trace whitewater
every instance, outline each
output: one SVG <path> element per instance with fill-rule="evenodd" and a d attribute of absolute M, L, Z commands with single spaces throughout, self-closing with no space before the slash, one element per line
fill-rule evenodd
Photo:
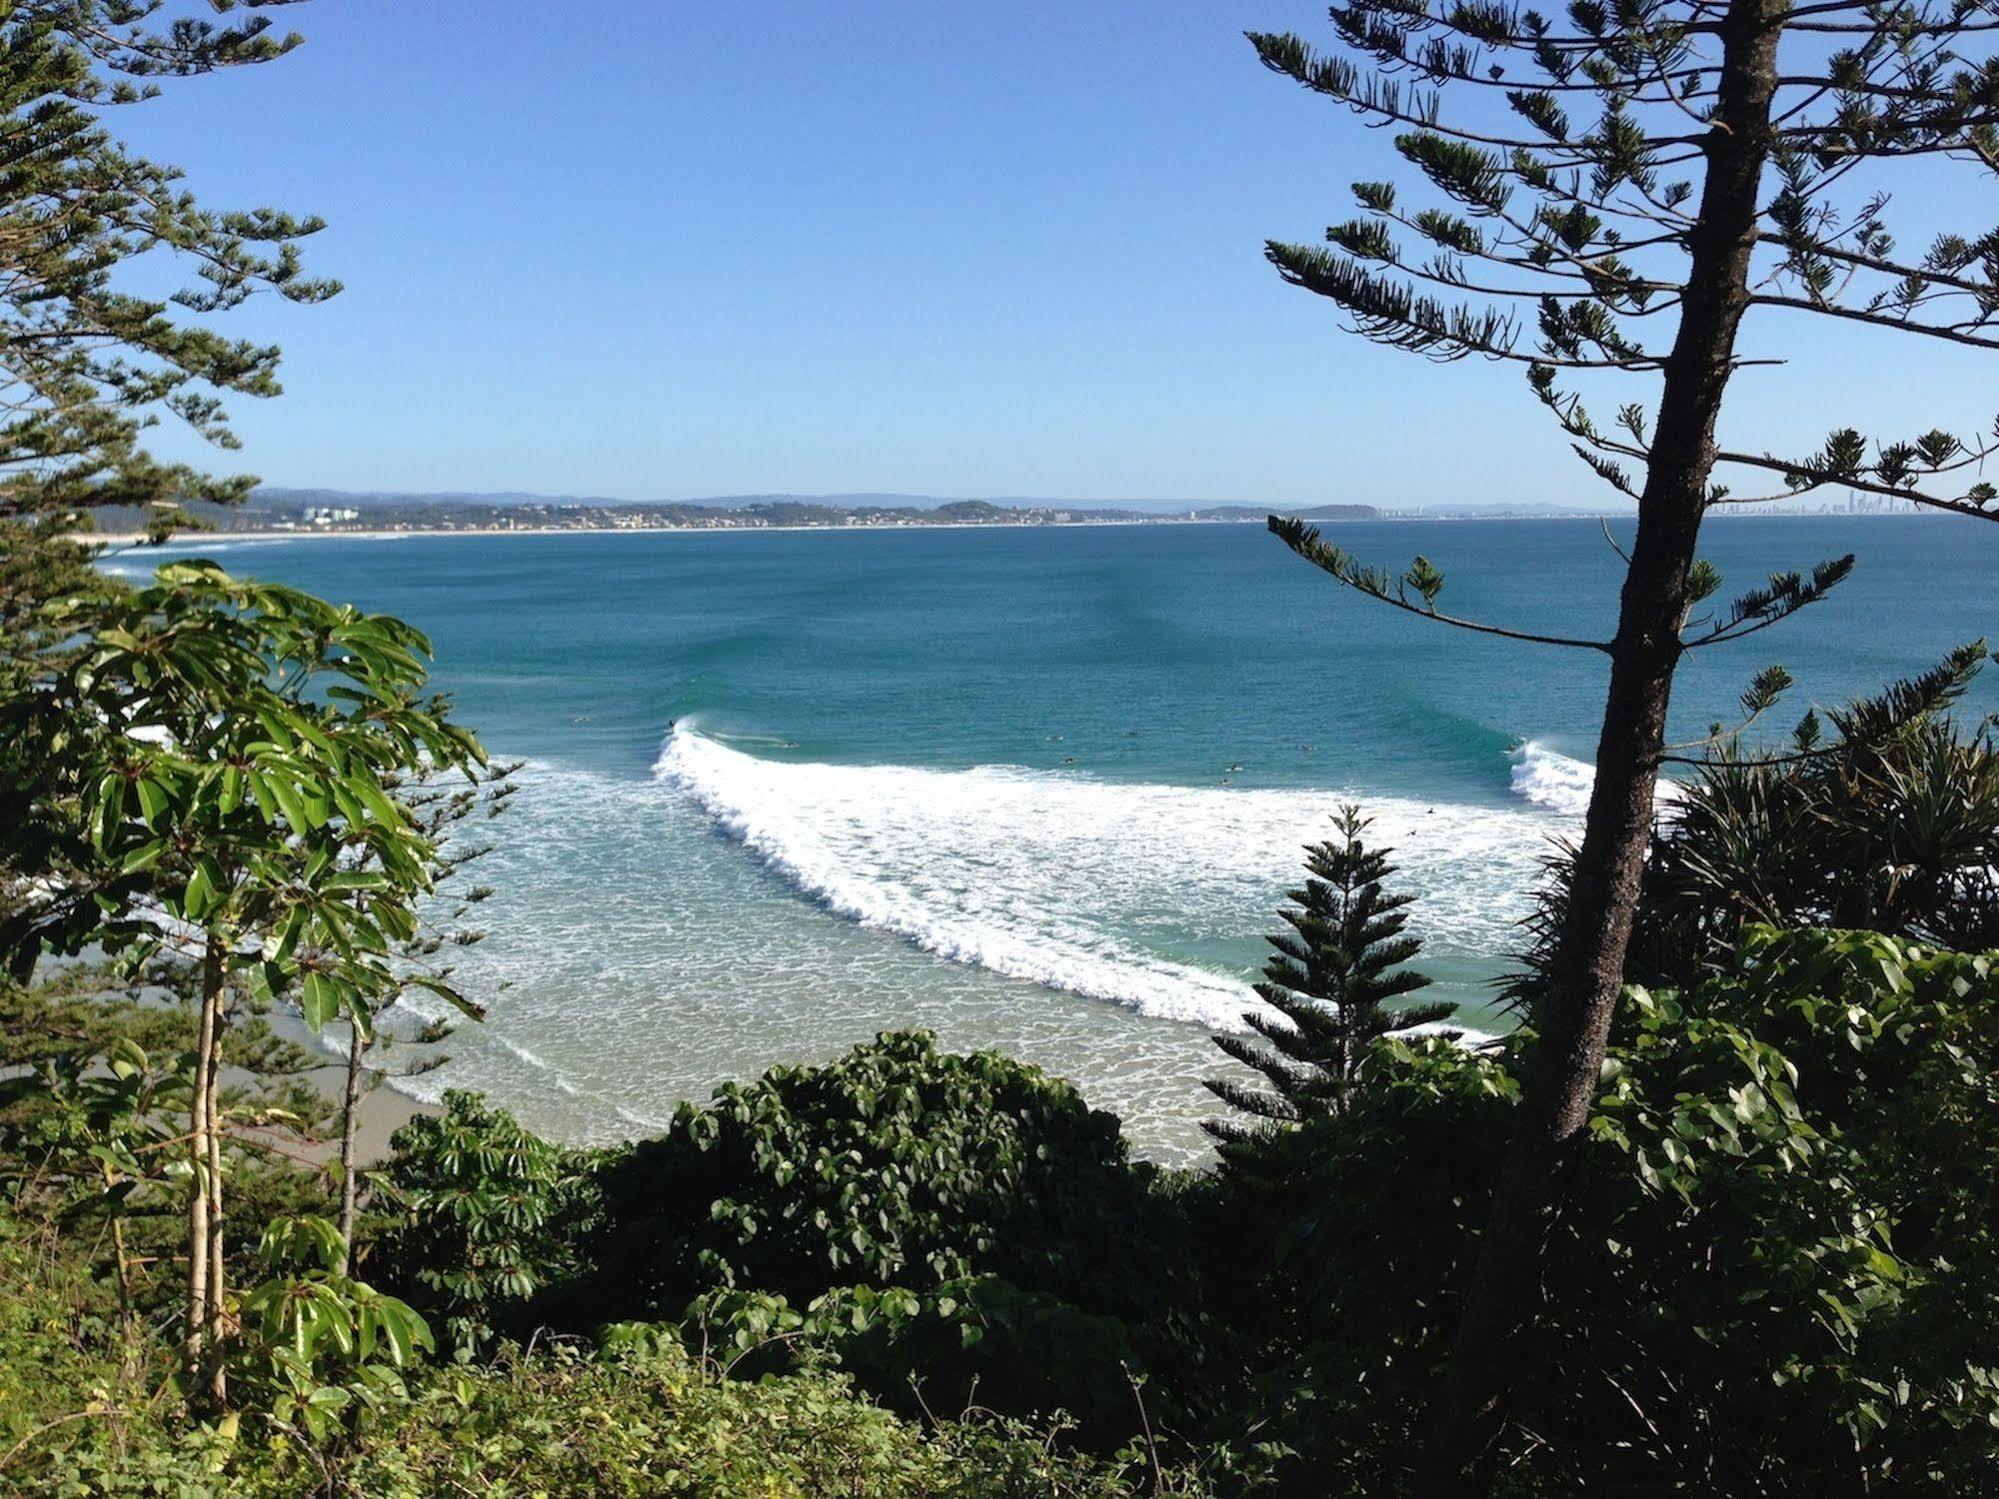
<path fill-rule="evenodd" d="M 658 782 L 692 797 L 724 832 L 802 892 L 844 918 L 896 935 L 935 955 L 1085 997 L 1125 1004 L 1145 1016 L 1233 1029 L 1262 1004 L 1241 976 L 1161 954 L 1176 934 L 1236 936 L 1270 926 L 1277 901 L 1342 804 L 1361 804 L 1375 841 L 1394 847 L 1400 887 L 1417 895 L 1411 923 L 1434 950 L 1492 954 L 1511 948 L 1551 840 L 1565 833 L 1588 801 L 1590 768 L 1531 741 L 1519 747 L 1510 780 L 1521 806 L 1496 809 L 1336 790 L 1206 788 L 1113 782 L 1079 774 L 990 765 L 961 770 L 803 763 L 757 757 L 683 723 L 670 733 L 653 769 Z"/>

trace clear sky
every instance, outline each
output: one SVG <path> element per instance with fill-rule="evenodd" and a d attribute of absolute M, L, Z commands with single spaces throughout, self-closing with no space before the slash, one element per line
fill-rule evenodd
<path fill-rule="evenodd" d="M 317 309 L 273 303 L 230 317 L 235 331 L 284 344 L 286 396 L 235 405 L 245 466 L 277 485 L 399 490 L 510 490 L 646 499 L 783 491 L 1458 505 L 1597 501 L 1604 496 L 1533 404 L 1517 367 L 1431 364 L 1346 335 L 1332 305 L 1282 285 L 1260 258 L 1265 236 L 1310 239 L 1350 210 L 1348 182 L 1392 172 L 1389 140 L 1261 68 L 1240 33 L 1250 27 L 1326 35 L 1323 7 L 1291 0 L 1037 0 L 1003 5 L 879 0 L 554 6 L 505 0 L 319 0 L 273 13 L 308 37 L 284 62 L 169 86 L 169 98 L 117 115 L 118 130 L 147 153 L 180 163 L 209 202 L 320 213 L 332 226 L 310 244 L 310 266 L 348 289 Z M 1819 320 L 1772 312 L 1793 368 L 1744 376 L 1730 436 L 1749 447 L 1812 446 L 1834 424 L 1987 425 L 1999 386 L 1990 369 L 1912 339 L 1798 328 Z M 168 434 L 161 450 L 194 458 L 199 444 Z"/>

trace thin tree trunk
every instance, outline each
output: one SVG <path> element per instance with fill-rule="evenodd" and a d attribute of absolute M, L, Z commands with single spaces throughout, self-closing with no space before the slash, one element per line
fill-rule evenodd
<path fill-rule="evenodd" d="M 219 1080 L 223 1033 L 226 1023 L 220 983 L 205 1085 L 207 1121 L 209 1250 L 208 1254 L 210 1334 L 208 1352 L 210 1367 L 210 1396 L 219 1406 L 226 1398 L 226 1379 L 220 1348 L 228 1330 L 223 1325 L 226 1302 L 222 1160 L 223 1135 L 219 1109 Z"/>
<path fill-rule="evenodd" d="M 131 1286 L 131 1262 L 122 1214 L 112 1219 L 112 1235 L 115 1254 L 122 1351 L 121 1378 L 129 1383 L 137 1366 L 139 1343 L 139 1330 Z M 107 1188 L 114 1185 L 108 1167 L 104 1172 Z"/>
<path fill-rule="evenodd" d="M 343 1242 L 340 1272 L 344 1277 L 352 1273 L 353 1246 L 357 1217 L 356 1151 L 358 1134 L 358 1113 L 364 1076 L 365 1038 L 360 1025 L 352 1023 L 343 1104 L 343 1131 L 339 1158 L 342 1182 L 339 1229 Z"/>
<path fill-rule="evenodd" d="M 1435 1498 L 1487 1491 L 1491 1450 L 1504 1418 L 1503 1398 L 1522 1354 L 1516 1343 L 1540 1304 L 1542 1259 L 1596 1092 L 1624 969 L 1649 841 L 1670 696 L 1688 604 L 1687 585 L 1715 458 L 1714 432 L 1744 310 L 1758 221 L 1760 181 L 1768 155 L 1783 0 L 1733 0 L 1724 23 L 1724 53 L 1698 226 L 1689 235 L 1690 263 L 1680 326 L 1666 369 L 1635 541 L 1622 596 L 1591 800 L 1571 894 L 1516 1127 L 1497 1185 L 1441 1398 L 1432 1413 L 1419 1487 Z"/>
<path fill-rule="evenodd" d="M 205 1178 L 210 1162 L 207 1086 L 222 985 L 222 956 L 219 942 L 211 936 L 204 957 L 189 1132 L 191 1167 L 188 1218 L 188 1302 L 184 1362 L 190 1380 L 198 1379 L 203 1364 L 209 1328 L 210 1188 Z"/>

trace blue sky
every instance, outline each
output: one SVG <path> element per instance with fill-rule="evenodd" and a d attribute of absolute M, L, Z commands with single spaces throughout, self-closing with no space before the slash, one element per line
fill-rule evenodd
<path fill-rule="evenodd" d="M 495 0 L 323 0 L 277 12 L 308 44 L 282 63 L 170 86 L 168 98 L 117 115 L 119 132 L 148 153 L 186 165 L 191 186 L 218 206 L 275 205 L 328 218 L 310 261 L 348 290 L 318 309 L 263 304 L 230 318 L 235 331 L 284 344 L 286 396 L 235 407 L 245 466 L 274 484 L 396 490 L 518 490 L 644 499 L 787 490 L 1454 505 L 1596 501 L 1602 494 L 1530 401 L 1518 369 L 1470 363 L 1441 368 L 1346 335 L 1332 306 L 1281 284 L 1260 258 L 1265 236 L 1311 239 L 1349 210 L 1348 182 L 1390 172 L 1389 140 L 1261 69 L 1240 33 L 1249 26 L 1326 35 L 1323 7 L 1280 0 L 1239 3 L 655 3 L 569 8 Z M 1745 376 L 1727 436 L 1752 448 L 1813 444 L 1831 426 L 1887 410 L 1890 426 L 1990 422 L 1991 371 L 1913 340 L 1798 327 L 1817 320 L 1773 312 L 1792 369 Z M 198 443 L 165 433 L 164 453 L 199 458 Z"/>

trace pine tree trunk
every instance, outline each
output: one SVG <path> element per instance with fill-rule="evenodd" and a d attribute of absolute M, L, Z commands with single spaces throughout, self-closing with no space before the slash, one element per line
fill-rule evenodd
<path fill-rule="evenodd" d="M 210 1160 L 207 1085 L 216 1034 L 216 1023 L 222 987 L 222 956 L 219 941 L 211 936 L 204 955 L 189 1132 L 191 1173 L 188 1215 L 188 1302 L 184 1362 L 190 1381 L 200 1378 L 209 1331 L 210 1184 L 205 1180 Z"/>
<path fill-rule="evenodd" d="M 353 1245 L 358 1209 L 358 1196 L 355 1172 L 359 1106 L 364 1075 L 365 1040 L 359 1024 L 353 1024 L 351 1028 L 343 1104 L 343 1131 L 339 1158 L 342 1180 L 342 1193 L 338 1228 L 343 1241 L 341 1274 L 346 1277 L 352 1273 Z"/>
<path fill-rule="evenodd" d="M 1758 222 L 1760 180 L 1769 156 L 1777 45 L 1785 9 L 1779 0 L 1733 0 L 1723 21 L 1723 62 L 1698 224 L 1688 235 L 1690 262 L 1680 326 L 1666 369 L 1636 537 L 1622 597 L 1592 794 L 1573 885 L 1514 1136 L 1500 1174 L 1441 1398 L 1433 1410 L 1420 1491 L 1437 1499 L 1488 1490 L 1490 1453 L 1504 1417 L 1503 1398 L 1522 1353 L 1517 1343 L 1542 1300 L 1541 1262 L 1591 1110 L 1622 978 L 1653 821 L 1653 804 L 1696 544 L 1715 458 L 1714 432 L 1744 310 Z"/>

